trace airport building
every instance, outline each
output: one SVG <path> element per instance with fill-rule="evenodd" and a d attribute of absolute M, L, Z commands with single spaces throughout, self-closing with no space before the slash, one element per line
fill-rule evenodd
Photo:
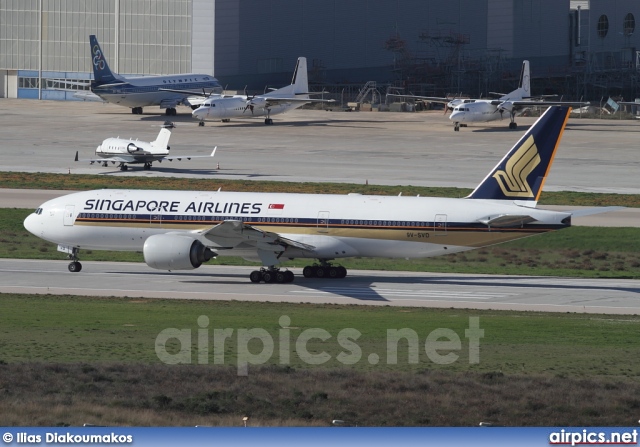
<path fill-rule="evenodd" d="M 212 74 L 230 89 L 277 87 L 289 82 L 298 55 L 308 57 L 310 83 L 333 92 L 356 92 L 370 80 L 384 93 L 386 86 L 395 86 L 417 94 L 439 95 L 456 92 L 478 95 L 513 89 L 523 59 L 530 59 L 535 92 L 564 94 L 568 97 L 592 99 L 613 95 L 637 95 L 639 35 L 636 31 L 636 20 L 640 19 L 640 3 L 636 0 L 329 0 L 0 0 L 0 97 L 71 99 L 76 91 L 86 89 L 92 75 L 88 36 L 96 33 L 112 70 L 125 75 L 161 74 L 194 72 Z"/>

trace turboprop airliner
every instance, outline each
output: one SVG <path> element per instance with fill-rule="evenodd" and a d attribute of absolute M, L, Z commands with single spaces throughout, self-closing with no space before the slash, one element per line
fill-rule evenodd
<path fill-rule="evenodd" d="M 208 157 L 214 157 L 217 145 L 210 155 L 185 155 L 169 156 L 170 147 L 168 144 L 171 133 L 169 128 L 174 126 L 170 123 L 161 128 L 156 140 L 149 142 L 130 139 L 112 138 L 105 139 L 96 149 L 95 154 L 101 158 L 96 159 L 80 160 L 78 151 L 76 152 L 75 161 L 85 161 L 91 164 L 98 163 L 107 168 L 109 161 L 113 164 L 118 163 L 120 170 L 125 171 L 128 169 L 128 164 L 143 164 L 143 168 L 147 170 L 151 169 L 152 163 L 157 160 L 160 163 L 164 160 L 172 161 L 177 160 Z"/>
<path fill-rule="evenodd" d="M 329 103 L 335 100 L 311 99 L 309 95 L 321 93 L 310 93 L 308 87 L 308 78 L 306 57 L 298 57 L 291 84 L 287 86 L 262 95 L 248 96 L 249 95 L 216 96 L 208 98 L 196 109 L 192 113 L 193 118 L 200 120 L 199 125 L 203 126 L 205 120 L 220 120 L 224 122 L 229 122 L 231 118 L 244 118 L 256 116 L 265 116 L 264 124 L 269 125 L 274 124 L 271 115 L 281 114 L 300 107 L 307 103 L 320 102 Z"/>
<path fill-rule="evenodd" d="M 293 272 L 277 267 L 282 261 L 298 258 L 318 260 L 302 269 L 304 277 L 339 278 L 346 276 L 346 268 L 330 263 L 338 258 L 353 257 L 423 258 L 460 252 L 570 227 L 572 214 L 538 209 L 536 205 L 556 152 L 571 109 L 567 107 L 550 107 L 466 198 L 442 198 L 362 195 L 358 194 L 336 195 L 202 191 L 95 190 L 66 195 L 44 203 L 24 220 L 24 227 L 36 236 L 54 243 L 70 258 L 69 271 L 78 273 L 82 267 L 78 259 L 80 249 L 142 251 L 147 266 L 162 270 L 192 270 L 217 256 L 234 255 L 262 263 L 264 267 L 249 274 L 252 282 L 289 282 L 294 280 Z"/>
<path fill-rule="evenodd" d="M 91 91 L 96 95 L 107 102 L 130 107 L 133 114 L 142 114 L 144 106 L 158 106 L 165 109 L 166 115 L 176 115 L 176 107 L 180 104 L 191 106 L 187 98 L 194 96 L 194 91 L 198 92 L 221 93 L 223 88 L 213 76 L 205 74 L 178 74 L 157 76 L 125 77 L 112 72 L 95 35 L 90 35 L 90 47 L 94 79 L 91 83 Z"/>
<path fill-rule="evenodd" d="M 508 94 L 504 94 L 496 99 L 459 99 L 427 97 L 406 95 L 389 95 L 393 96 L 423 99 L 429 102 L 438 102 L 446 104 L 448 109 L 453 110 L 448 119 L 454 122 L 454 131 L 459 131 L 461 126 L 466 127 L 468 123 L 483 123 L 502 119 L 506 111 L 510 119 L 509 129 L 517 129 L 515 117 L 521 114 L 526 108 L 539 106 L 546 107 L 554 105 L 559 106 L 583 106 L 588 103 L 573 102 L 545 101 L 535 100 L 531 97 L 529 60 L 524 60 L 522 66 L 518 88 Z"/>

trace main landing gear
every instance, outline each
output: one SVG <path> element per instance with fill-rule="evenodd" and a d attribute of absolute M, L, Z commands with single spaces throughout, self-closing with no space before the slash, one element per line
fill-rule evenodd
<path fill-rule="evenodd" d="M 342 266 L 334 266 L 328 263 L 321 263 L 320 265 L 316 264 L 309 266 L 304 267 L 303 272 L 303 276 L 306 278 L 320 278 L 341 279 L 347 277 L 347 269 Z"/>
<path fill-rule="evenodd" d="M 341 279 L 347 277 L 347 269 L 342 266 L 334 266 L 327 262 L 322 262 L 304 267 L 302 275 L 306 278 L 318 278 Z M 252 283 L 258 283 L 262 282 L 266 283 L 289 283 L 294 281 L 294 273 L 288 270 L 282 271 L 274 267 L 270 267 L 252 271 L 249 277 Z"/>
<path fill-rule="evenodd" d="M 122 163 L 119 165 L 119 169 L 122 171 L 126 171 L 128 170 L 128 166 L 124 163 Z"/>
<path fill-rule="evenodd" d="M 176 116 L 177 114 L 177 112 L 175 108 L 166 108 L 165 113 L 166 116 Z"/>
<path fill-rule="evenodd" d="M 141 107 L 134 107 L 131 109 L 131 113 L 134 114 L 142 114 L 143 112 L 143 108 Z"/>
<path fill-rule="evenodd" d="M 251 282 L 256 283 L 264 282 L 265 283 L 289 283 L 294 281 L 294 273 L 288 270 L 282 271 L 276 268 L 261 268 L 263 269 L 251 272 L 250 277 Z"/>
<path fill-rule="evenodd" d="M 266 118 L 265 121 L 265 125 L 271 125 L 273 124 L 273 120 L 270 118 Z"/>

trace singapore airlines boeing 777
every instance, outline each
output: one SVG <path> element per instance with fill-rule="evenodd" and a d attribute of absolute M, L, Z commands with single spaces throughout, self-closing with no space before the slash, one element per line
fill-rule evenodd
<path fill-rule="evenodd" d="M 80 249 L 103 250 L 142 251 L 146 263 L 153 268 L 165 270 L 194 269 L 216 256 L 233 255 L 262 262 L 265 267 L 250 274 L 252 282 L 290 282 L 294 279 L 293 272 L 277 268 L 282 261 L 298 258 L 316 259 L 320 262 L 304 267 L 304 277 L 345 277 L 345 267 L 331 265 L 330 261 L 352 256 L 414 258 L 429 257 L 464 251 L 569 227 L 572 214 L 537 209 L 536 205 L 556 152 L 571 109 L 567 107 L 551 107 L 532 126 L 467 198 L 443 198 L 359 195 L 321 195 L 274 193 L 183 191 L 102 190 L 79 192 L 48 201 L 25 219 L 24 228 L 39 237 L 58 244 L 58 250 L 69 254 L 71 272 L 80 272 L 79 253 Z"/>

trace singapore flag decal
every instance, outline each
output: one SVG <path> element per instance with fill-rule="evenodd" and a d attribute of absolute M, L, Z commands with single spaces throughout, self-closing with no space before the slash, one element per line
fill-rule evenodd
<path fill-rule="evenodd" d="M 268 208 L 269 209 L 271 210 L 272 209 L 280 210 L 284 209 L 285 204 L 270 204 Z"/>

